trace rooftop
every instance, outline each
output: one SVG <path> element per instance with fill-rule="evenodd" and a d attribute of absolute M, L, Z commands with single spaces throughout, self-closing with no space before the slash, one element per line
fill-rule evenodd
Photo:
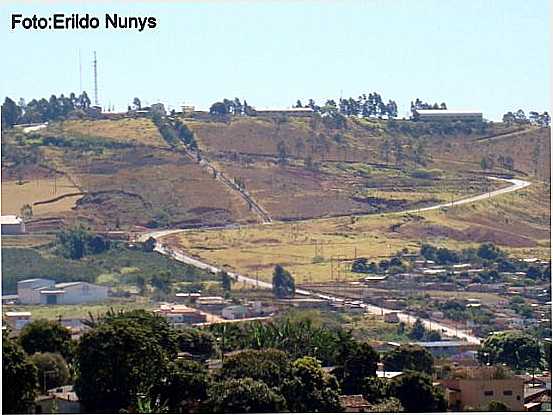
<path fill-rule="evenodd" d="M 22 223 L 23 221 L 22 219 L 15 215 L 3 215 L 1 216 L 0 217 L 0 224 L 3 225 L 17 225 Z"/>
<path fill-rule="evenodd" d="M 432 109 L 428 109 L 426 110 L 415 110 L 417 114 L 422 115 L 447 115 L 451 116 L 458 115 L 478 115 L 478 116 L 482 115 L 482 112 L 478 111 L 468 110 L 448 110 Z"/>

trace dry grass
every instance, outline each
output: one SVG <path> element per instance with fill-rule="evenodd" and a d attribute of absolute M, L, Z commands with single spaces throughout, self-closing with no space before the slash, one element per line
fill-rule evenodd
<path fill-rule="evenodd" d="M 33 206 L 34 203 L 54 199 L 65 194 L 77 193 L 81 191 L 70 180 L 63 176 L 56 179 L 48 178 L 42 178 L 34 180 L 24 181 L 23 184 L 18 184 L 18 181 L 3 181 L 1 186 L 2 204 L 1 209 L 2 215 L 13 214 L 19 215 L 22 207 L 26 204 L 32 205 L 33 215 L 57 214 L 69 211 L 74 207 L 76 202 L 82 196 L 69 196 L 53 202 Z"/>
<path fill-rule="evenodd" d="M 60 134 L 66 136 L 76 135 L 78 137 L 97 137 L 122 142 L 133 142 L 151 146 L 162 147 L 168 147 L 167 143 L 162 138 L 157 128 L 149 118 L 126 118 L 118 120 L 70 120 L 54 124 L 48 127 L 47 134 Z"/>

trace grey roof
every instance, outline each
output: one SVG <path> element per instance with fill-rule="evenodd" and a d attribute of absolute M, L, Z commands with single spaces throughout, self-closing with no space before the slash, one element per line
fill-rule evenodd
<path fill-rule="evenodd" d="M 478 115 L 478 116 L 482 115 L 482 112 L 469 110 L 447 110 L 433 109 L 429 109 L 427 110 L 414 110 L 420 115 L 445 115 L 449 116 L 462 115 Z"/>
<path fill-rule="evenodd" d="M 438 347 L 454 347 L 467 346 L 472 345 L 471 343 L 464 341 L 431 341 L 427 342 L 412 342 L 411 344 L 423 347 L 429 347 L 427 348 Z"/>
<path fill-rule="evenodd" d="M 73 282 L 59 283 L 54 286 L 57 288 L 65 288 L 67 287 L 79 285 L 84 283 L 83 281 L 79 281 L 77 282 Z"/>
<path fill-rule="evenodd" d="M 40 281 L 52 281 L 52 282 L 54 281 L 50 279 L 40 278 L 34 278 L 30 279 L 22 280 L 18 281 L 18 284 L 21 283 L 37 282 Z"/>

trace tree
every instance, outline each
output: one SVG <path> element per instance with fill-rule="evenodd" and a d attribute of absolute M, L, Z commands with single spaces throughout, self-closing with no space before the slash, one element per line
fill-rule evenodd
<path fill-rule="evenodd" d="M 303 357 L 293 362 L 291 366 L 291 372 L 290 379 L 285 380 L 281 389 L 287 403 L 288 410 L 292 412 L 341 412 L 342 408 L 339 400 L 338 383 L 335 377 L 326 373 L 317 360 L 311 357 Z"/>
<path fill-rule="evenodd" d="M 176 339 L 178 347 L 181 352 L 189 353 L 195 357 L 205 361 L 216 353 L 216 340 L 212 333 L 191 327 L 187 327 L 177 331 L 176 334 Z"/>
<path fill-rule="evenodd" d="M 389 380 L 384 378 L 375 377 L 368 377 L 364 379 L 361 386 L 360 391 L 364 398 L 370 403 L 377 403 L 381 402 L 387 398 L 389 394 L 388 391 L 389 384 Z"/>
<path fill-rule="evenodd" d="M 43 393 L 50 389 L 67 384 L 70 379 L 69 369 L 65 360 L 59 353 L 35 353 L 30 357 L 30 361 L 37 367 L 38 373 L 38 379 Z"/>
<path fill-rule="evenodd" d="M 379 413 L 395 413 L 404 412 L 405 410 L 400 401 L 396 398 L 392 397 L 384 400 L 375 404 L 371 405 L 368 412 Z"/>
<path fill-rule="evenodd" d="M 64 256 L 71 259 L 81 259 L 86 253 L 86 246 L 88 242 L 93 236 L 82 226 L 77 226 L 77 227 L 66 229 L 62 229 L 57 235 L 58 244 L 60 245 Z"/>
<path fill-rule="evenodd" d="M 367 343 L 359 343 L 355 349 L 351 351 L 349 355 L 345 359 L 341 376 L 341 384 L 343 392 L 349 394 L 356 394 L 361 392 L 363 379 L 376 376 L 377 365 L 379 361 L 379 354 Z"/>
<path fill-rule="evenodd" d="M 27 204 L 24 204 L 21 209 L 20 212 L 22 218 L 26 219 L 30 219 L 33 215 L 33 213 L 31 205 Z"/>
<path fill-rule="evenodd" d="M 481 363 L 488 364 L 506 364 L 516 370 L 534 369 L 542 367 L 542 351 L 538 340 L 530 335 L 522 332 L 503 332 L 490 335 L 484 340 L 478 353 L 478 359 Z"/>
<path fill-rule="evenodd" d="M 19 118 L 21 115 L 21 110 L 14 101 L 7 97 L 6 97 L 1 109 L 1 124 L 2 130 L 7 129 L 5 128 L 10 128 L 17 123 Z"/>
<path fill-rule="evenodd" d="M 156 241 L 155 238 L 151 237 L 149 237 L 143 244 L 143 251 L 146 252 L 153 252 L 154 249 L 156 245 Z"/>
<path fill-rule="evenodd" d="M 37 375 L 37 369 L 29 360 L 22 349 L 14 340 L 9 338 L 7 333 L 3 329 L 2 340 L 2 411 L 5 413 L 29 413 L 36 395 Z"/>
<path fill-rule="evenodd" d="M 437 388 L 433 387 L 431 377 L 425 374 L 414 372 L 407 372 L 391 381 L 390 388 L 390 392 L 391 396 L 396 397 L 401 403 L 406 412 L 444 412 L 447 408 L 447 403 L 441 391 Z"/>
<path fill-rule="evenodd" d="M 189 412 L 182 409 L 189 409 L 194 407 L 207 398 L 207 390 L 210 384 L 210 377 L 206 367 L 200 363 L 185 359 L 179 359 L 168 364 L 165 376 L 159 384 L 154 385 L 151 391 L 152 395 L 159 398 L 160 401 L 166 404 L 170 412 L 176 413 Z"/>
<path fill-rule="evenodd" d="M 177 346 L 173 332 L 166 320 L 141 310 L 131 312 L 109 313 L 81 337 L 77 352 L 78 375 L 75 384 L 75 389 L 86 411 L 103 412 L 117 412 L 131 407 L 137 403 L 137 398 L 142 394 L 147 394 L 156 385 L 161 384 L 167 375 L 168 363 L 176 358 Z"/>
<path fill-rule="evenodd" d="M 265 349 L 261 350 L 250 350 L 242 351 L 226 358 L 221 371 L 221 376 L 226 379 L 233 379 L 250 378 L 256 381 L 260 381 L 271 387 L 279 387 L 290 374 L 290 362 L 286 353 L 282 351 L 274 349 Z"/>
<path fill-rule="evenodd" d="M 278 163 L 283 165 L 287 163 L 287 158 L 288 156 L 286 146 L 284 142 L 285 141 L 280 141 L 277 145 L 277 153 Z"/>
<path fill-rule="evenodd" d="M 211 106 L 209 111 L 211 115 L 222 116 L 228 114 L 228 109 L 226 105 L 222 102 L 216 102 Z"/>
<path fill-rule="evenodd" d="M 133 105 L 137 110 L 141 110 L 141 100 L 137 97 L 136 96 L 133 100 Z"/>
<path fill-rule="evenodd" d="M 241 379 L 231 379 L 216 383 L 208 390 L 208 398 L 201 412 L 226 413 L 256 413 L 279 412 L 284 411 L 286 407 L 284 398 L 278 393 L 262 382 L 256 381 L 250 378 L 245 378 Z"/>
<path fill-rule="evenodd" d="M 490 412 L 507 412 L 512 410 L 504 403 L 500 401 L 493 400 L 488 403 L 487 408 L 486 410 Z"/>
<path fill-rule="evenodd" d="M 222 287 L 225 292 L 230 292 L 232 287 L 233 280 L 227 272 L 223 270 L 222 270 L 217 274 L 220 279 Z"/>
<path fill-rule="evenodd" d="M 505 256 L 505 253 L 498 248 L 494 245 L 490 243 L 485 243 L 480 245 L 477 251 L 477 254 L 480 258 L 494 261 Z"/>
<path fill-rule="evenodd" d="M 398 347 L 385 353 L 383 359 L 384 369 L 387 371 L 403 371 L 410 370 L 432 374 L 433 358 L 431 354 L 427 349 L 414 345 L 403 344 Z"/>
<path fill-rule="evenodd" d="M 59 353 L 67 360 L 72 360 L 74 346 L 71 338 L 71 332 L 66 328 L 62 326 L 57 322 L 43 319 L 39 319 L 25 325 L 20 334 L 19 340 L 25 352 L 31 355 L 35 353 Z"/>
<path fill-rule="evenodd" d="M 290 298 L 294 296 L 295 292 L 295 283 L 294 279 L 291 274 L 287 271 L 280 265 L 276 265 L 273 274 L 272 282 L 273 292 L 276 298 Z"/>
<path fill-rule="evenodd" d="M 420 318 L 417 318 L 415 322 L 408 335 L 411 338 L 418 341 L 421 341 L 424 337 L 426 333 L 426 330 Z"/>

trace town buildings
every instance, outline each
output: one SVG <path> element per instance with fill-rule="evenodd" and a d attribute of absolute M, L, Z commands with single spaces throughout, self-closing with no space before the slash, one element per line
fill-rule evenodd
<path fill-rule="evenodd" d="M 37 278 L 19 281 L 17 284 L 17 290 L 18 300 L 20 304 L 76 304 L 100 302 L 104 300 L 108 297 L 108 287 L 97 285 L 82 281 L 61 283 L 56 284 L 55 281 L 48 279 Z"/>
<path fill-rule="evenodd" d="M 453 110 L 431 109 L 426 110 L 413 110 L 413 119 L 417 121 L 440 122 L 465 121 L 474 122 L 482 122 L 483 120 L 482 112 L 472 111 L 457 111 Z"/>

